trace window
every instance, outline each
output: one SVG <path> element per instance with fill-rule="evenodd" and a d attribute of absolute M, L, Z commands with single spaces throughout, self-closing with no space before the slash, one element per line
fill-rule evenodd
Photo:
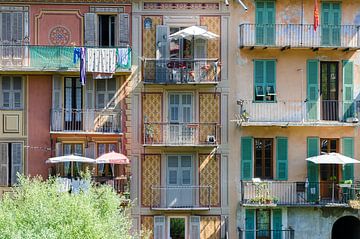
<path fill-rule="evenodd" d="M 21 143 L 17 143 L 13 142 L 15 143 L 0 143 L 0 185 L 3 186 L 10 186 L 16 183 L 17 183 L 17 173 L 23 173 L 23 144 Z"/>
<path fill-rule="evenodd" d="M 99 46 L 115 46 L 115 15 L 99 15 Z"/>
<path fill-rule="evenodd" d="M 2 26 L 1 39 L 3 44 L 8 44 L 21 43 L 24 38 L 24 19 L 23 12 L 1 12 L 0 14 L 1 18 L 0 21 Z"/>
<path fill-rule="evenodd" d="M 21 109 L 23 106 L 23 91 L 22 93 L 23 86 L 23 82 L 22 77 L 18 76 L 2 76 L 0 80 L 1 84 L 0 85 L 1 93 L 0 91 L 1 99 L 1 108 L 8 109 Z"/>
<path fill-rule="evenodd" d="M 80 171 L 85 169 L 82 168 L 82 163 L 78 162 L 72 162 L 74 163 L 67 162 L 63 164 L 63 175 L 67 177 L 76 177 L 80 176 Z M 68 155 L 72 154 L 82 156 L 83 154 L 83 144 L 79 143 L 64 143 L 63 146 L 63 155 Z"/>
<path fill-rule="evenodd" d="M 255 150 L 254 148 L 255 156 L 254 154 L 255 159 L 254 174 L 255 178 L 268 179 L 272 179 L 273 177 L 273 139 L 254 139 L 254 144 Z"/>
<path fill-rule="evenodd" d="M 110 177 L 114 176 L 114 166 L 113 166 L 109 164 L 98 164 L 97 167 L 97 175 L 100 176 Z M 97 144 L 97 153 L 98 157 L 102 155 L 103 154 L 114 151 L 117 152 L 117 147 L 116 143 L 101 143 Z"/>
<path fill-rule="evenodd" d="M 108 107 L 112 108 L 115 107 L 115 101 L 114 97 L 116 92 L 116 79 L 112 78 L 113 79 L 106 79 L 96 80 L 96 107 L 99 109 L 103 108 Z"/>
<path fill-rule="evenodd" d="M 255 60 L 254 63 L 254 89 L 255 101 L 258 102 L 274 102 L 276 98 L 276 61 L 274 60 Z"/>

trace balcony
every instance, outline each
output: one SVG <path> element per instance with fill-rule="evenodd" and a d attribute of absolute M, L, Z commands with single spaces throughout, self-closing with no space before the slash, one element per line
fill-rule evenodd
<path fill-rule="evenodd" d="M 210 210 L 210 204 L 211 206 L 210 197 L 210 193 L 211 189 L 210 186 L 167 186 L 163 187 L 153 186 L 152 189 L 151 210 L 164 210 L 162 211 L 172 210 L 184 211 L 189 210 Z"/>
<path fill-rule="evenodd" d="M 329 48 L 334 49 L 338 48 L 346 50 L 357 49 L 360 47 L 360 41 L 359 26 L 355 25 L 319 25 L 317 31 L 314 31 L 313 24 L 243 24 L 239 25 L 240 31 L 239 35 L 240 39 L 240 48 L 248 47 L 253 50 L 255 47 L 270 48 L 279 48 L 283 49 L 294 48 L 310 48 L 314 49 L 323 48 Z"/>
<path fill-rule="evenodd" d="M 85 133 L 104 133 L 117 134 L 122 132 L 122 114 L 121 110 L 109 109 L 51 109 L 51 132 L 54 133 L 82 132 Z"/>
<path fill-rule="evenodd" d="M 255 238 L 273 238 L 290 239 L 294 239 L 295 237 L 295 231 L 289 227 L 289 229 L 283 230 L 244 230 L 240 228 L 238 228 L 238 238 L 240 239 Z"/>
<path fill-rule="evenodd" d="M 171 59 L 161 60 L 146 58 L 143 62 L 143 75 L 144 83 L 151 84 L 196 84 L 208 84 L 212 85 L 217 84 L 218 80 L 219 80 L 220 66 L 218 59 L 197 59 L 193 60 L 183 59 L 180 60 L 176 59 Z"/>
<path fill-rule="evenodd" d="M 343 187 L 342 185 L 335 182 L 298 182 L 276 181 L 264 181 L 260 182 L 250 181 L 240 181 L 241 189 L 241 193 L 240 200 L 243 205 L 248 206 L 323 206 L 334 207 L 338 206 L 343 207 L 347 207 L 350 200 L 359 200 L 360 190 L 357 186 L 351 185 L 351 187 Z"/>
<path fill-rule="evenodd" d="M 79 72 L 80 68 L 79 60 L 75 65 L 74 62 L 74 47 L 64 46 L 48 46 L 26 45 L 6 45 L 2 44 L 4 45 L 0 45 L 0 70 L 7 71 L 51 71 L 72 71 Z M 131 63 L 129 68 L 117 67 L 115 72 L 127 72 L 131 67 Z"/>
<path fill-rule="evenodd" d="M 271 126 L 271 125 L 280 126 L 329 126 L 333 125 L 338 126 L 356 126 L 357 120 L 354 116 L 359 115 L 360 109 L 360 101 L 354 101 L 349 103 L 336 100 L 323 100 L 316 102 L 294 101 L 284 101 L 280 100 L 273 102 L 255 102 L 251 100 L 240 100 L 237 102 L 240 107 L 240 112 L 235 121 L 242 126 L 262 126 L 266 125 Z M 345 105 L 350 106 L 345 114 L 344 112 Z"/>
<path fill-rule="evenodd" d="M 197 123 L 193 122 L 185 123 L 167 123 L 149 122 L 144 123 L 144 128 L 143 141 L 145 145 L 150 146 L 199 146 L 212 147 L 219 144 L 220 140 L 220 125 L 217 123 Z"/>

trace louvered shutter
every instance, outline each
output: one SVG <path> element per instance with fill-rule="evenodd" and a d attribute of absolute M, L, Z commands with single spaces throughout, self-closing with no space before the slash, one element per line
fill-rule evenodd
<path fill-rule="evenodd" d="M 94 13 L 85 13 L 85 32 L 84 30 L 85 35 L 84 37 L 86 46 L 96 46 L 97 44 L 97 40 L 96 42 L 97 36 L 97 24 L 96 26 L 97 20 L 97 15 Z"/>
<path fill-rule="evenodd" d="M 61 76 L 59 75 L 53 75 L 53 79 L 52 104 L 51 124 L 53 132 L 54 131 L 61 131 L 62 129 L 62 123 L 63 119 L 62 110 L 63 106 L 62 97 L 62 83 Z"/>
<path fill-rule="evenodd" d="M 332 24 L 333 24 L 331 33 L 332 41 L 332 45 L 335 46 L 340 46 L 341 44 L 341 36 L 340 38 L 341 32 L 341 10 L 340 3 L 332 3 Z"/>
<path fill-rule="evenodd" d="M 353 62 L 351 61 L 343 61 L 343 120 L 345 120 L 350 117 L 354 117 L 354 106 L 353 99 L 354 101 L 353 90 L 353 81 L 354 71 Z"/>
<path fill-rule="evenodd" d="M 8 184 L 8 176 L 9 178 L 8 171 L 8 164 L 9 160 L 8 155 L 8 143 L 0 143 L 0 185 L 3 186 L 7 186 Z"/>
<path fill-rule="evenodd" d="M 55 156 L 61 156 L 63 155 L 63 151 L 62 144 L 61 142 L 57 142 L 55 145 Z"/>
<path fill-rule="evenodd" d="M 265 74 L 264 69 L 265 61 L 257 60 L 255 60 L 254 63 L 254 100 L 260 100 L 259 96 L 260 97 L 263 97 L 260 99 L 264 99 L 265 93 Z"/>
<path fill-rule="evenodd" d="M 12 13 L 11 14 L 11 27 L 12 31 L 11 34 L 11 38 L 13 41 L 13 43 L 21 44 L 23 39 L 23 31 L 24 33 L 23 24 L 23 13 L 21 12 L 14 12 Z"/>
<path fill-rule="evenodd" d="M 331 40 L 330 37 L 330 3 L 328 2 L 324 2 L 322 3 L 321 20 L 321 39 L 322 45 L 330 45 Z"/>
<path fill-rule="evenodd" d="M 118 14 L 118 42 L 119 40 L 118 44 L 119 46 L 128 45 L 130 44 L 130 29 L 129 31 L 130 25 L 129 14 L 125 13 L 120 13 L 122 14 Z"/>
<path fill-rule="evenodd" d="M 242 137 L 241 140 L 241 179 L 244 180 L 251 180 L 253 176 L 253 138 L 251 137 Z"/>
<path fill-rule="evenodd" d="M 264 44 L 265 34 L 264 27 L 265 19 L 264 21 L 265 15 L 265 3 L 260 1 L 257 1 L 255 2 L 256 6 L 256 10 L 255 15 L 256 15 L 255 19 L 256 33 L 256 44 L 258 45 L 262 45 Z"/>
<path fill-rule="evenodd" d="M 169 57 L 170 52 L 169 41 L 169 27 L 164 25 L 157 25 L 156 28 L 156 60 L 157 58 L 156 65 L 156 80 L 162 82 L 166 82 L 168 79 L 168 72 L 167 65 Z"/>
<path fill-rule="evenodd" d="M 190 239 L 200 239 L 200 216 L 190 216 Z"/>
<path fill-rule="evenodd" d="M 164 239 L 166 238 L 165 233 L 165 217 L 163 216 L 154 216 L 154 238 L 159 239 Z"/>
<path fill-rule="evenodd" d="M 255 227 L 255 223 L 256 211 L 253 209 L 246 209 L 245 212 L 245 239 L 255 239 L 255 232 L 256 228 Z"/>
<path fill-rule="evenodd" d="M 345 137 L 347 138 L 342 138 L 342 154 L 348 157 L 353 158 L 354 158 L 354 138 L 350 137 Z M 354 165 L 352 164 L 348 164 L 343 167 L 343 179 L 346 180 L 354 180 Z"/>
<path fill-rule="evenodd" d="M 275 93 L 276 91 L 276 61 L 274 60 L 266 60 L 265 63 L 265 80 L 264 93 L 267 95 L 269 95 L 269 93 Z M 273 90 L 268 90 L 271 89 Z M 275 101 L 275 98 L 274 99 Z"/>
<path fill-rule="evenodd" d="M 277 137 L 276 140 L 276 170 L 277 180 L 287 180 L 288 178 L 288 138 L 284 137 Z"/>
<path fill-rule="evenodd" d="M 267 1 L 266 3 L 265 1 L 266 11 L 266 25 L 267 23 L 265 34 L 266 40 L 265 44 L 270 46 L 275 44 L 275 2 L 273 1 Z"/>
<path fill-rule="evenodd" d="M 273 226 L 273 239 L 282 239 L 282 210 L 280 209 L 274 209 L 276 210 L 272 210 Z"/>
<path fill-rule="evenodd" d="M 307 99 L 306 103 L 307 109 L 307 119 L 310 120 L 317 120 L 318 118 L 318 100 L 319 96 L 318 69 L 318 60 L 308 60 L 307 63 Z"/>
<path fill-rule="evenodd" d="M 316 202 L 319 198 L 319 169 L 318 165 L 312 162 L 307 162 L 307 167 L 308 187 L 307 197 L 308 201 L 312 202 Z M 319 155 L 319 150 L 320 146 L 319 142 L 319 138 L 315 137 L 308 137 L 307 140 L 307 157 L 311 157 Z"/>
<path fill-rule="evenodd" d="M 11 146 L 11 185 L 13 185 L 17 183 L 18 181 L 17 173 L 23 174 L 22 168 L 23 162 L 23 144 L 21 143 L 12 143 Z"/>
<path fill-rule="evenodd" d="M 95 110 L 95 105 L 94 86 L 94 82 L 93 78 L 88 78 L 86 84 L 85 103 L 85 110 L 83 118 L 84 124 L 84 130 L 87 131 L 91 131 L 94 129 L 95 113 L 94 108 Z"/>
<path fill-rule="evenodd" d="M 2 14 L 1 12 L 2 21 L 1 26 L 2 24 L 2 28 L 1 39 L 3 44 L 10 44 L 11 40 L 11 13 L 3 12 Z"/>

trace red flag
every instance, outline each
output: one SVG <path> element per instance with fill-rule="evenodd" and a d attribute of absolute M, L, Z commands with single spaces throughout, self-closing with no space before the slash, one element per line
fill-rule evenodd
<path fill-rule="evenodd" d="M 314 31 L 316 31 L 319 24 L 319 12 L 317 0 L 315 0 L 314 13 Z"/>

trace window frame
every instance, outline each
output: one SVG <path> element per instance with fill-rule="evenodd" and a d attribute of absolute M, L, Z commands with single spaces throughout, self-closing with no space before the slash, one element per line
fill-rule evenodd
<path fill-rule="evenodd" d="M 269 224 L 268 223 L 268 228 L 269 238 L 272 238 L 272 210 L 267 208 L 268 209 L 256 209 L 255 212 L 255 225 L 256 233 L 255 237 L 258 238 L 264 238 L 258 235 L 260 228 L 259 230 L 258 223 L 258 216 L 260 211 L 266 211 L 267 213 Z"/>
<path fill-rule="evenodd" d="M 275 161 L 274 152 L 274 139 L 272 138 L 254 138 L 254 146 L 253 144 L 254 152 L 254 162 L 253 160 L 254 168 L 253 172 L 254 174 L 254 178 L 258 178 L 266 180 L 273 180 L 274 178 L 274 159 Z M 271 151 L 270 156 L 271 154 L 270 166 L 271 170 L 270 171 L 270 176 L 268 177 L 264 176 L 266 175 L 265 168 L 266 161 L 265 156 L 265 148 L 262 148 L 261 157 L 261 172 L 262 170 L 261 176 L 258 176 L 256 170 L 257 169 L 256 164 L 256 142 L 257 140 L 261 140 L 264 145 L 264 143 L 266 140 L 270 140 L 271 142 Z"/>
<path fill-rule="evenodd" d="M 118 87 L 117 80 L 116 78 L 113 78 L 109 79 L 96 79 L 95 82 L 95 109 L 114 109 L 116 106 L 116 101 L 115 97 L 117 90 Z M 104 106 L 99 106 L 99 103 L 98 98 L 99 94 L 104 94 Z M 105 90 L 98 90 L 98 82 L 100 81 L 104 81 L 105 83 Z M 114 80 L 115 82 L 115 89 L 113 90 L 109 90 L 109 80 Z M 110 100 L 110 95 L 113 94 L 113 96 Z"/>
<path fill-rule="evenodd" d="M 11 76 L 5 75 L 0 77 L 0 109 L 9 110 L 23 110 L 24 108 L 24 91 L 25 85 L 24 87 L 25 82 L 23 77 L 21 76 Z M 10 89 L 3 90 L 3 78 L 8 77 L 10 81 Z M 16 78 L 20 78 L 21 84 L 21 89 L 19 90 L 14 89 L 14 79 Z M 9 106 L 4 106 L 4 93 L 9 93 Z M 20 92 L 20 106 L 18 107 L 15 106 L 15 95 Z"/>
<path fill-rule="evenodd" d="M 20 148 L 21 150 L 20 155 L 21 159 L 21 172 L 18 172 L 22 174 L 23 174 L 25 170 L 24 169 L 25 166 L 24 161 L 24 142 L 16 141 L 13 141 L 9 142 L 0 142 L 0 144 L 6 144 L 7 146 L 7 180 L 6 185 L 0 185 L 1 186 L 9 187 L 12 186 L 17 183 L 17 179 L 18 178 L 14 179 L 14 183 L 12 182 L 13 164 L 13 149 L 12 145 L 15 144 L 20 144 Z"/>
<path fill-rule="evenodd" d="M 276 77 L 277 60 L 275 59 L 254 59 L 253 62 L 254 69 L 253 72 L 253 88 L 254 88 L 253 92 L 254 96 L 253 101 L 255 103 L 275 103 L 277 102 Z M 274 63 L 274 67 L 273 72 L 274 81 L 273 83 L 269 83 L 268 81 L 267 70 L 266 71 L 268 62 L 272 62 Z M 257 72 L 256 62 L 262 62 L 263 64 L 263 68 L 261 73 L 263 78 L 261 83 L 257 83 L 256 81 Z M 272 88 L 270 93 L 269 88 Z M 261 97 L 263 99 L 258 99 L 258 97 L 260 98 Z M 263 93 L 261 94 L 257 94 L 261 92 Z"/>
<path fill-rule="evenodd" d="M 118 28 L 119 27 L 117 23 L 118 21 L 118 15 L 116 14 L 97 14 L 97 26 L 96 26 L 98 29 L 98 36 L 96 36 L 98 39 L 98 46 L 101 47 L 115 47 L 116 45 L 117 39 L 116 28 Z M 108 34 L 109 40 L 108 38 L 109 44 L 107 45 L 102 44 L 102 32 L 101 34 L 102 27 L 100 18 L 105 16 L 109 17 L 108 18 L 108 27 L 109 31 Z M 111 25 L 111 20 L 109 19 L 113 19 L 113 28 Z M 113 39 L 113 43 L 112 41 Z"/>

